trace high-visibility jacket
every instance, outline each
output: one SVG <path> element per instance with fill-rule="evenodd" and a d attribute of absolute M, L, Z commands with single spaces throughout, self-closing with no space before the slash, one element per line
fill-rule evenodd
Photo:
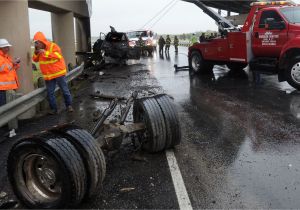
<path fill-rule="evenodd" d="M 163 47 L 166 43 L 163 37 L 160 37 L 158 42 L 160 47 Z"/>
<path fill-rule="evenodd" d="M 198 42 L 196 37 L 194 36 L 192 36 L 190 40 L 190 45 L 193 45 Z"/>
<path fill-rule="evenodd" d="M 174 45 L 177 46 L 179 45 L 179 41 L 178 38 L 174 38 Z"/>
<path fill-rule="evenodd" d="M 19 65 L 14 65 L 11 57 L 7 55 L 5 55 L 1 50 L 0 52 L 0 90 L 13 90 L 18 88 L 19 86 L 18 79 L 16 71 L 19 67 Z"/>
<path fill-rule="evenodd" d="M 171 44 L 171 40 L 168 36 L 166 39 L 166 46 L 170 46 Z"/>
<path fill-rule="evenodd" d="M 33 41 L 39 41 L 45 44 L 46 46 L 45 51 L 38 54 L 34 53 L 33 57 L 33 61 L 35 62 L 39 62 L 41 71 L 45 80 L 50 80 L 63 76 L 65 76 L 67 72 L 64 57 L 63 59 L 62 53 L 60 47 L 56 44 L 47 40 L 45 36 L 42 32 L 37 32 L 34 37 Z"/>

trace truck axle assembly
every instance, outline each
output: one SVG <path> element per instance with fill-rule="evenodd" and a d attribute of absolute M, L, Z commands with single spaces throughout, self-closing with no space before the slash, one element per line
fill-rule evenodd
<path fill-rule="evenodd" d="M 119 100 L 114 99 L 101 115 L 93 128 L 88 131 L 78 126 L 71 124 L 59 125 L 35 135 L 20 140 L 11 149 L 7 162 L 7 168 L 8 176 L 14 192 L 20 201 L 26 206 L 30 208 L 63 208 L 75 206 L 79 204 L 84 200 L 100 193 L 106 172 L 106 164 L 104 155 L 101 149 L 110 150 L 114 150 L 120 148 L 124 137 L 133 134 L 137 137 L 142 149 L 151 153 L 160 152 L 173 147 L 179 144 L 181 139 L 180 126 L 178 116 L 174 105 L 169 96 L 164 94 L 137 99 L 138 94 L 134 92 L 121 110 L 121 117 L 112 123 L 106 119 L 113 113 Z M 125 122 L 126 118 L 130 111 L 133 105 L 133 122 Z"/>

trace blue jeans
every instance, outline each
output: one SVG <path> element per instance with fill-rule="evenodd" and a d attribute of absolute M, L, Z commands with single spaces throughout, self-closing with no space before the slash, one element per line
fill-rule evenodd
<path fill-rule="evenodd" d="M 0 106 L 7 104 L 6 103 L 6 91 L 4 90 L 0 90 Z"/>
<path fill-rule="evenodd" d="M 51 109 L 55 111 L 57 111 L 57 106 L 55 96 L 55 91 L 56 85 L 57 83 L 63 93 L 65 104 L 66 107 L 70 106 L 72 103 L 72 99 L 71 94 L 68 87 L 65 76 L 64 76 L 53 79 L 45 81 L 47 90 L 49 104 Z"/>

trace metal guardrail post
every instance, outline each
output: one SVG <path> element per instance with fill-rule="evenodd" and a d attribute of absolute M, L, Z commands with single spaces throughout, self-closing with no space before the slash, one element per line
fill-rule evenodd
<path fill-rule="evenodd" d="M 19 98 L 0 107 L 0 127 L 6 124 L 11 120 L 14 119 L 20 115 L 24 113 L 30 109 L 35 106 L 46 98 L 46 89 L 44 86 L 43 88 L 39 88 L 27 94 L 22 96 Z M 81 74 L 84 68 L 84 64 L 83 63 L 78 67 L 69 72 L 66 76 L 67 82 L 71 81 Z M 56 92 L 58 89 L 57 87 Z"/>
<path fill-rule="evenodd" d="M 10 90 L 6 91 L 6 98 L 8 103 L 13 101 L 22 96 L 22 94 L 20 93 L 18 93 L 13 90 Z M 8 127 L 10 130 L 13 129 L 17 129 L 18 127 L 18 119 L 16 118 L 8 122 Z"/>
<path fill-rule="evenodd" d="M 48 107 L 48 105 L 45 99 L 44 101 L 43 99 L 42 103 L 41 101 L 37 107 L 38 107 L 38 112 L 40 112 L 45 111 Z M 38 88 L 42 88 L 45 87 L 45 82 L 43 78 L 41 76 L 39 79 L 38 77 L 37 84 Z"/>

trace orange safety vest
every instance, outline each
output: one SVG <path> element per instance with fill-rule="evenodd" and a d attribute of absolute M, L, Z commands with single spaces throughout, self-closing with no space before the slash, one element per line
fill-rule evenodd
<path fill-rule="evenodd" d="M 18 79 L 16 71 L 19 67 L 19 65 L 14 66 L 12 60 L 12 59 L 10 56 L 6 55 L 1 51 L 0 52 L 0 90 L 13 90 L 18 88 L 19 86 Z"/>
<path fill-rule="evenodd" d="M 33 56 L 33 61 L 35 62 L 39 62 L 41 71 L 45 80 L 50 80 L 63 76 L 65 76 L 67 72 L 66 68 L 65 61 L 62 55 L 61 50 L 58 45 L 52 42 L 48 41 L 42 32 L 37 32 L 34 37 L 33 41 L 39 41 L 43 42 L 46 46 L 46 47 L 45 51 L 38 54 L 39 55 L 35 54 Z"/>

